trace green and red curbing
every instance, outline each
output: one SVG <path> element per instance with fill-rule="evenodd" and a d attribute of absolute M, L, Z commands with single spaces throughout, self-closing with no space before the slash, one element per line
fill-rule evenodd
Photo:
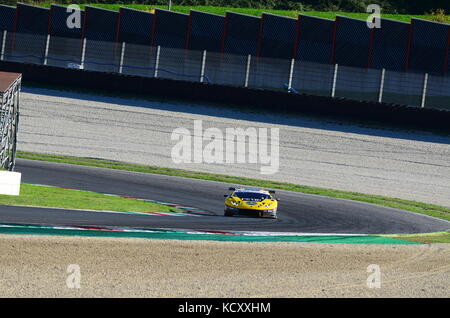
<path fill-rule="evenodd" d="M 151 239 L 174 240 L 212 241 L 235 242 L 290 242 L 342 244 L 422 244 L 383 236 L 373 235 L 329 234 L 281 233 L 253 232 L 228 232 L 185 230 L 159 229 L 127 228 L 101 227 L 82 227 L 84 226 L 71 227 L 13 224 L 4 223 L 0 225 L 0 234 L 33 235 L 68 236 L 99 237 L 124 238 L 136 238 Z"/>

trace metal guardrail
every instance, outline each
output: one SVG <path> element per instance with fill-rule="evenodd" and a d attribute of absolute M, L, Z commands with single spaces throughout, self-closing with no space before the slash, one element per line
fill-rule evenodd
<path fill-rule="evenodd" d="M 337 98 L 345 98 L 364 101 L 381 102 L 440 109 L 450 110 L 450 77 L 419 73 L 405 72 L 398 72 L 382 69 L 358 68 L 339 65 L 322 64 L 300 61 L 237 55 L 221 53 L 139 45 L 127 43 L 109 42 L 49 36 L 2 32 L 0 60 L 31 63 L 67 68 L 74 68 L 102 72 L 109 72 L 158 78 L 164 78 L 188 81 L 197 81 L 211 84 L 228 85 L 300 93 Z"/>
<path fill-rule="evenodd" d="M 19 119 L 19 96 L 21 85 L 21 78 L 19 75 L 6 90 L 0 92 L 0 169 L 4 169 L 12 171 L 14 169 L 15 163 L 17 139 L 17 134 Z M 2 75 L 0 72 L 0 78 Z"/>

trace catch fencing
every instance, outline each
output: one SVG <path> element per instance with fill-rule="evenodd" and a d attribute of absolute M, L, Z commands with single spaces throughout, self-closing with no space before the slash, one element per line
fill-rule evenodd
<path fill-rule="evenodd" d="M 68 68 L 74 68 L 92 71 L 119 73 L 123 74 L 225 85 L 308 94 L 338 98 L 401 104 L 419 107 L 436 108 L 450 111 L 450 77 L 443 77 L 432 74 L 411 72 L 400 72 L 382 69 L 353 67 L 336 64 L 322 64 L 291 59 L 280 59 L 195 50 L 191 50 L 136 44 L 124 42 L 106 42 L 87 39 L 64 38 L 47 35 L 31 35 L 5 31 L 0 35 L 1 51 L 0 60 L 31 63 Z"/>

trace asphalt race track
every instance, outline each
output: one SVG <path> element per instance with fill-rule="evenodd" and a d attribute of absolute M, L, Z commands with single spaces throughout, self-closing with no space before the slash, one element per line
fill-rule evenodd
<path fill-rule="evenodd" d="M 40 208 L 0 206 L 0 223 L 41 224 L 66 225 L 138 227 L 207 230 L 262 231 L 282 232 L 360 234 L 414 233 L 444 231 L 450 229 L 450 222 L 418 214 L 352 201 L 284 191 L 277 192 L 276 196 L 281 199 L 278 214 L 278 220 L 238 217 L 223 217 L 223 196 L 231 184 L 192 179 L 113 170 L 18 159 L 16 170 L 22 173 L 22 182 L 42 184 L 137 197 L 180 204 L 210 211 L 212 216 L 169 216 L 137 215 L 60 210 Z"/>
<path fill-rule="evenodd" d="M 384 127 L 327 118 L 319 118 L 302 115 L 293 116 L 275 110 L 271 112 L 224 105 L 201 104 L 183 101 L 146 99 L 133 96 L 113 96 L 83 92 L 25 87 L 20 99 L 21 114 L 18 137 L 18 150 L 24 151 L 81 157 L 92 157 L 146 165 L 261 179 L 393 197 L 450 207 L 450 135 Z M 175 142 L 170 138 L 176 128 L 186 129 L 192 134 L 195 120 L 201 120 L 204 128 L 216 128 L 223 132 L 228 128 L 279 129 L 279 171 L 265 176 L 259 171 L 264 164 L 240 163 L 175 163 L 171 155 Z M 226 138 L 217 138 L 223 142 Z"/>

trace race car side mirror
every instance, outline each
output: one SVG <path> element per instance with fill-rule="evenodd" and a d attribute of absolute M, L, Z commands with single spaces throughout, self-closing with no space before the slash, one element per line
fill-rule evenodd
<path fill-rule="evenodd" d="M 233 187 L 229 187 L 228 191 L 229 190 L 230 191 L 234 191 L 237 190 Z"/>
<path fill-rule="evenodd" d="M 224 196 L 225 198 L 229 196 L 227 195 L 226 193 Z"/>

